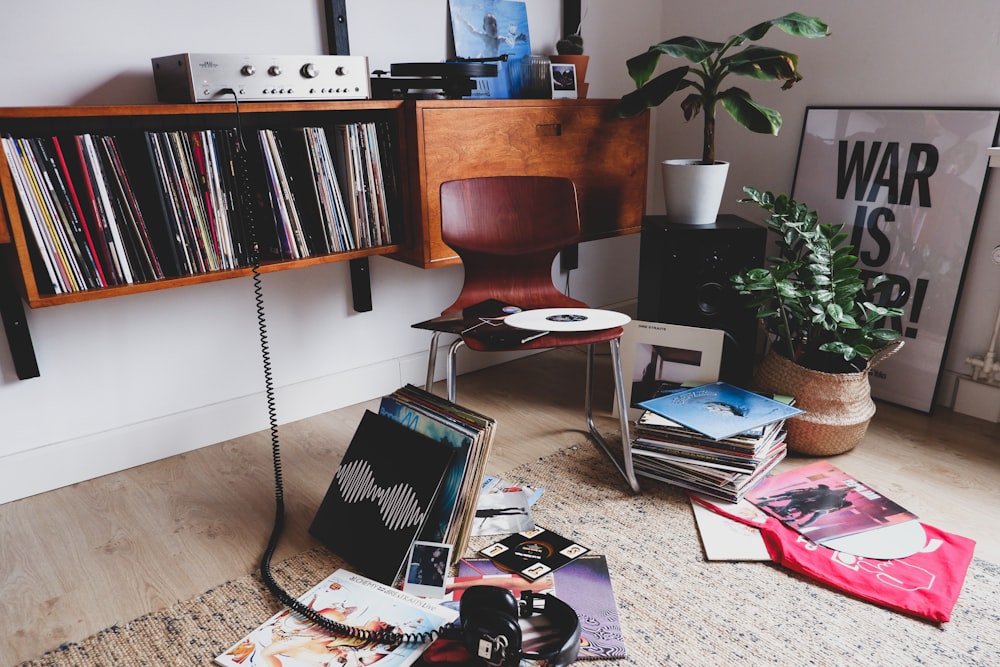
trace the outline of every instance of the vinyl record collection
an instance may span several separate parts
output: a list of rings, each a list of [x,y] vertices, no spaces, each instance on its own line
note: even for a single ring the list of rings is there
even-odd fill
[[[408,384],[381,398],[378,413],[366,411],[310,527],[310,533],[366,576],[391,586],[401,572],[414,541],[451,544],[453,561],[459,559],[467,548],[486,465],[496,430],[496,420],[458,405],[415,386]],[[379,503],[362,501],[377,498]],[[389,507],[394,499],[399,507]]]
[[[705,393],[689,403],[679,403],[676,412],[662,402],[663,397],[640,404],[645,409],[635,424],[632,452],[636,473],[734,503],[740,501],[744,495],[786,456],[784,418],[802,412],[792,407],[793,399],[789,397],[770,398],[754,394],[755,399],[736,408],[741,413],[735,421],[750,419],[761,406],[779,404],[785,408],[770,413],[772,420],[767,417],[752,419],[747,423],[764,422],[723,437],[714,437],[677,421],[706,406],[711,418],[724,406],[730,409],[733,403],[731,397],[722,402],[714,389],[721,387],[730,392],[736,389],[723,383],[706,384]]]
[[[244,147],[235,128],[149,131],[33,137],[3,137],[2,147],[12,175],[29,238],[40,289],[46,293],[59,294],[250,266],[252,260],[248,214],[252,215],[262,260],[294,259],[392,244],[394,235],[388,221],[397,219],[401,195],[396,170],[389,160],[392,138],[385,122],[338,123],[328,128],[302,127],[247,131]]]
[[[430,517],[419,538],[426,541],[454,544],[453,554],[456,561],[464,552],[468,544],[487,461],[495,435],[497,420],[446,400],[411,384],[407,384],[381,399],[379,413],[435,440],[447,443],[455,449],[455,454]]]

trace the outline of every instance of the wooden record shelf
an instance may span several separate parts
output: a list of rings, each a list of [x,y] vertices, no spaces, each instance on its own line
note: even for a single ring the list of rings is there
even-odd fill
[[[362,100],[358,101],[219,104],[168,104],[62,107],[21,107],[0,109],[0,132],[3,136],[26,137],[70,136],[90,133],[139,137],[146,131],[156,131],[237,128],[248,135],[261,128],[328,127],[338,123],[379,121],[391,137],[392,153],[387,160],[397,171],[398,196],[391,225],[401,239],[406,226],[408,192],[404,175],[398,172],[404,152],[403,102]],[[0,265],[4,279],[0,284],[0,307],[19,379],[39,376],[21,301],[32,308],[45,307],[249,276],[254,271],[247,261],[238,268],[182,274],[130,283],[55,293],[56,289],[45,290],[46,278],[7,158],[0,156]],[[367,257],[398,252],[401,246],[395,238],[393,243],[341,252],[313,253],[298,259],[262,259],[258,270],[262,273],[312,266],[331,262],[350,261],[357,310],[370,310]],[[138,183],[136,189],[148,193],[145,201],[138,197],[144,217],[157,206],[148,195],[153,183]]]

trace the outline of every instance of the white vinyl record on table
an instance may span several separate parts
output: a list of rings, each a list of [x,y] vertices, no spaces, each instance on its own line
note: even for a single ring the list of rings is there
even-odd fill
[[[623,326],[631,320],[629,316],[613,311],[585,308],[547,308],[541,309],[527,310],[509,315],[503,320],[507,324],[516,328],[554,332],[579,332],[603,330]]]

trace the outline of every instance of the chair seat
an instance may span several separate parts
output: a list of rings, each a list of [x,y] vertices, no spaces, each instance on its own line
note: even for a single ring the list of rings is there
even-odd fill
[[[578,332],[551,332],[541,337],[516,346],[500,348],[494,345],[490,345],[470,336],[463,336],[464,344],[470,349],[476,351],[521,351],[583,345],[606,342],[620,338],[624,332],[622,326],[613,328],[594,331]]]

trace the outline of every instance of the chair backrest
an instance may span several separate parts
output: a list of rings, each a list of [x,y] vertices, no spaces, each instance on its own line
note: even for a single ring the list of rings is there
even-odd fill
[[[575,185],[570,178],[544,176],[494,176],[447,181],[441,185],[441,237],[461,258],[465,271],[463,289],[457,300],[442,313],[453,313],[467,306],[492,298],[527,308],[560,307],[587,307],[584,303],[564,295],[552,282],[552,266],[557,253],[580,240],[580,219]]]

